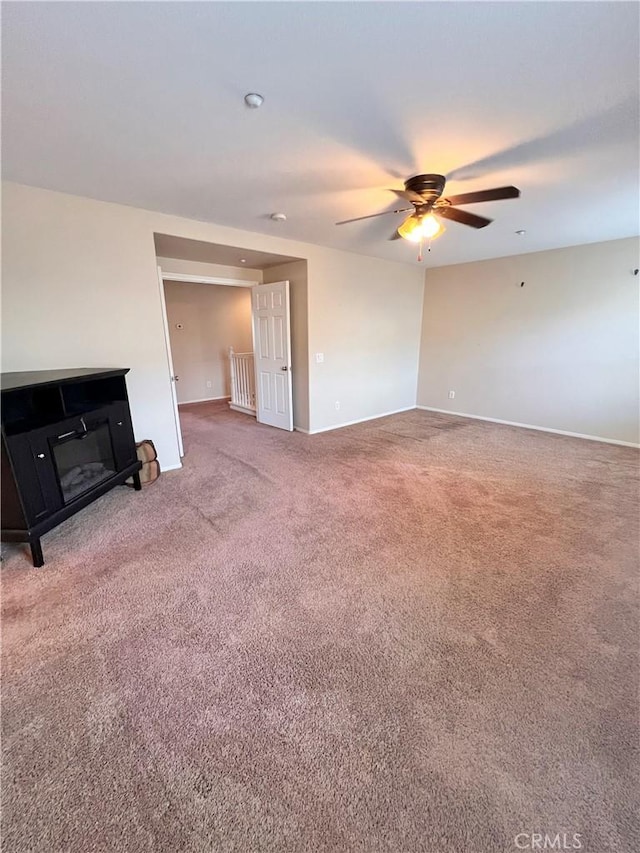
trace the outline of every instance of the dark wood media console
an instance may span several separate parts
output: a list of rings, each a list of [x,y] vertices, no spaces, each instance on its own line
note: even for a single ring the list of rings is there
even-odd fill
[[[142,464],[137,458],[125,380],[126,368],[35,371],[1,374],[1,412],[2,430],[1,481],[2,541],[29,542],[34,566],[38,567],[44,564],[40,539],[42,535],[111,489],[132,477],[135,489],[141,489],[139,473]]]

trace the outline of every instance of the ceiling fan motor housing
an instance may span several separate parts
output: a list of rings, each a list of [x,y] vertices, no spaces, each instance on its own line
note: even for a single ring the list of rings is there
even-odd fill
[[[445,186],[446,180],[444,176],[436,174],[421,174],[408,179],[405,183],[406,190],[416,193],[422,197],[426,203],[433,203],[441,196]]]

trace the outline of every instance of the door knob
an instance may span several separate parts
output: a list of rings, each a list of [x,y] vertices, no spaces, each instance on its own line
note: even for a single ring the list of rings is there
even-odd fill
[[[285,365],[286,366],[281,366],[281,370],[283,371],[287,371],[288,369],[289,368]]]
[[[46,458],[44,453],[39,453],[38,455],[37,453],[37,458],[42,459]]]

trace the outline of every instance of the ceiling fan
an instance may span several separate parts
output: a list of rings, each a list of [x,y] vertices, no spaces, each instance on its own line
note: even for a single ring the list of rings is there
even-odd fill
[[[456,206],[520,197],[520,190],[512,185],[488,190],[466,193],[442,198],[446,181],[445,176],[434,174],[423,174],[412,177],[405,182],[405,190],[392,190],[397,196],[410,202],[413,206],[413,211],[392,234],[389,239],[393,240],[403,238],[416,243],[432,238],[442,233],[444,229],[437,217],[442,217],[478,229],[485,227],[491,223],[491,219],[461,210]],[[335,224],[340,225],[384,215],[401,213],[410,211],[410,206],[390,211],[341,221]]]

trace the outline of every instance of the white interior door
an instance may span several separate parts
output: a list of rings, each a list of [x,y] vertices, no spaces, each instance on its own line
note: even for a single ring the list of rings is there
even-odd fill
[[[258,422],[291,431],[293,427],[290,326],[289,293],[289,281],[252,286],[252,310],[254,354],[256,381],[256,414]]]
[[[176,434],[180,458],[184,457],[184,452],[177,397],[176,382],[178,378],[175,374],[173,364],[165,295],[161,266],[157,266],[164,330],[166,345],[166,349],[174,413]]]

